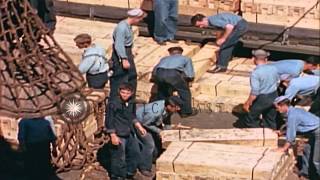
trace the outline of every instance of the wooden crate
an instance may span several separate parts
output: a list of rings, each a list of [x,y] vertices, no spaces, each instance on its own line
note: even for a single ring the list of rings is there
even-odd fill
[[[286,153],[274,152],[271,148],[263,147],[254,147],[235,145],[216,144],[212,143],[188,142],[173,142],[168,148],[159,158],[156,163],[157,175],[157,179],[164,180],[178,180],[186,179],[190,180],[201,179],[211,180],[216,179],[240,179],[245,180],[253,179],[266,180],[264,179],[276,180],[285,179],[292,168],[294,164],[294,157],[291,151],[288,156]]]
[[[2,136],[6,139],[8,140],[12,140],[17,142],[18,129],[18,125],[19,121],[17,118],[13,118],[5,116],[0,116],[0,136]]]

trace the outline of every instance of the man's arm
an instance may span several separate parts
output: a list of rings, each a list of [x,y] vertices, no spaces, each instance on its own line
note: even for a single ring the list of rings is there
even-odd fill
[[[192,61],[190,58],[186,58],[186,63],[187,61],[185,68],[185,73],[187,77],[191,80],[195,77],[195,74],[193,66]]]
[[[290,100],[291,100],[296,96],[299,91],[299,88],[294,85],[290,85],[290,83],[287,89],[286,89],[285,93],[284,97],[285,96]]]
[[[223,35],[218,40],[217,38],[217,43],[219,46],[223,44],[230,35],[232,32],[234,28],[234,25],[230,24],[228,24],[225,26],[225,30]]]
[[[115,38],[114,43],[115,49],[117,53],[121,60],[126,59],[128,59],[128,57],[126,53],[125,46],[125,32],[126,32],[124,28],[120,27],[119,26],[115,32]]]
[[[248,98],[243,107],[244,110],[248,112],[249,112],[249,110],[253,102],[257,97],[259,94],[260,82],[258,76],[254,73],[256,72],[252,72],[250,79],[251,91],[251,92]]]

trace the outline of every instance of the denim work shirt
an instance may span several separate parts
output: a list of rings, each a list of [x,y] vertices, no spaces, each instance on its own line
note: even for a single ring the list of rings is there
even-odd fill
[[[310,75],[306,75],[306,76],[295,78],[291,80],[285,92],[285,96],[289,99],[291,100],[297,95],[310,95],[314,93],[318,90],[320,81],[320,77],[318,76]]]
[[[135,104],[132,99],[127,102],[122,101],[119,96],[113,100],[109,101],[107,106],[106,119],[105,124],[107,129],[107,133],[115,133],[119,136],[122,137],[126,137],[130,135],[132,133],[134,133],[134,123],[138,122],[135,115],[136,104]]]
[[[257,95],[255,96],[262,94],[269,94],[276,91],[277,89],[278,84],[279,80],[279,76],[276,68],[272,66],[266,64],[264,65],[258,65],[251,74],[250,80],[251,88],[251,95]]]
[[[281,75],[285,74],[289,74],[293,77],[297,77],[302,73],[304,66],[304,61],[300,60],[292,59],[288,60],[290,59],[286,60],[282,60],[275,62],[269,64],[277,68],[278,74]]]
[[[133,39],[134,35],[133,34],[132,27],[128,24],[127,20],[122,20],[116,27],[113,33],[114,47],[116,52],[121,59],[127,59],[128,57],[127,53],[126,52],[125,47],[131,47],[133,44]]]
[[[81,61],[79,65],[79,69],[81,73],[88,73],[93,75],[101,73],[108,71],[109,67],[106,61],[105,55],[106,57],[105,49],[98,45],[94,44],[92,46],[85,49],[83,54],[82,57]]]
[[[208,17],[209,26],[213,26],[215,27],[222,28],[224,29],[227,24],[231,24],[231,25],[235,26],[239,23],[238,22],[242,20],[242,17],[239,16],[231,13],[219,13],[219,14],[211,16]]]
[[[161,131],[162,130],[158,127],[163,123],[163,120],[168,114],[166,110],[165,109],[165,102],[164,100],[160,100],[148,104],[144,104],[143,106],[138,108],[136,112],[136,116],[139,122],[140,120],[141,124],[143,124],[144,127],[151,131],[156,133],[160,133]]]
[[[192,61],[190,58],[182,55],[170,55],[172,56],[167,56],[162,58],[160,61],[155,67],[153,71],[153,75],[155,73],[158,68],[167,69],[174,69],[184,73],[188,78],[194,78],[195,75],[193,66]]]
[[[291,107],[289,107],[289,109],[287,113],[288,119],[287,125],[286,138],[287,142],[294,143],[296,137],[296,133],[299,132],[303,133],[311,131],[316,129],[319,128],[319,124],[320,120],[319,117],[315,116],[315,115],[305,111],[305,110],[297,108]]]

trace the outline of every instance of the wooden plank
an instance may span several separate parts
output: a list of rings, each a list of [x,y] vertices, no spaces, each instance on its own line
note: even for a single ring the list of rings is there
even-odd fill
[[[168,172],[174,172],[173,164],[172,163],[175,159],[179,153],[192,144],[193,143],[187,142],[177,142],[175,143],[170,145],[167,151],[164,152],[163,155],[160,156],[156,162],[156,169],[157,171]]]
[[[235,83],[232,81],[223,81],[217,85],[217,96],[227,96],[231,97],[238,96],[247,96],[249,95],[251,90],[249,85],[247,84],[243,84]]]
[[[218,49],[218,47],[217,46],[207,44],[203,47],[202,47],[200,51],[192,57],[192,60],[195,72],[195,81],[199,80],[202,75],[205,74],[208,69],[210,69],[210,64],[216,61],[216,52]]]
[[[261,147],[265,146],[266,147],[277,147],[278,143],[278,138],[277,134],[270,129],[254,128],[252,129],[203,129],[181,130],[166,130],[161,132],[162,140],[164,142],[174,142],[178,141],[193,142],[207,142],[225,144],[245,145],[250,146]]]

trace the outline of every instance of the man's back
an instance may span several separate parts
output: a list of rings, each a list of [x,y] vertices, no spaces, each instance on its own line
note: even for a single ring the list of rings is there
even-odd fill
[[[155,69],[161,68],[164,69],[173,69],[177,70],[181,72],[184,72],[187,77],[192,78],[194,77],[194,71],[191,59],[188,57],[182,55],[176,54],[178,55],[173,55],[167,56],[161,59],[159,63],[156,65]]]
[[[304,65],[304,61],[295,59],[288,59],[286,60],[282,60],[275,62],[271,63],[272,66],[276,67],[279,74],[280,75],[285,74],[289,74],[293,76],[294,77],[298,77],[303,70]]]
[[[276,91],[279,79],[278,73],[276,68],[267,64],[263,65],[258,65],[255,70],[251,73],[251,78],[250,78],[252,89],[253,90],[255,95],[264,94],[268,94],[273,92]]]

